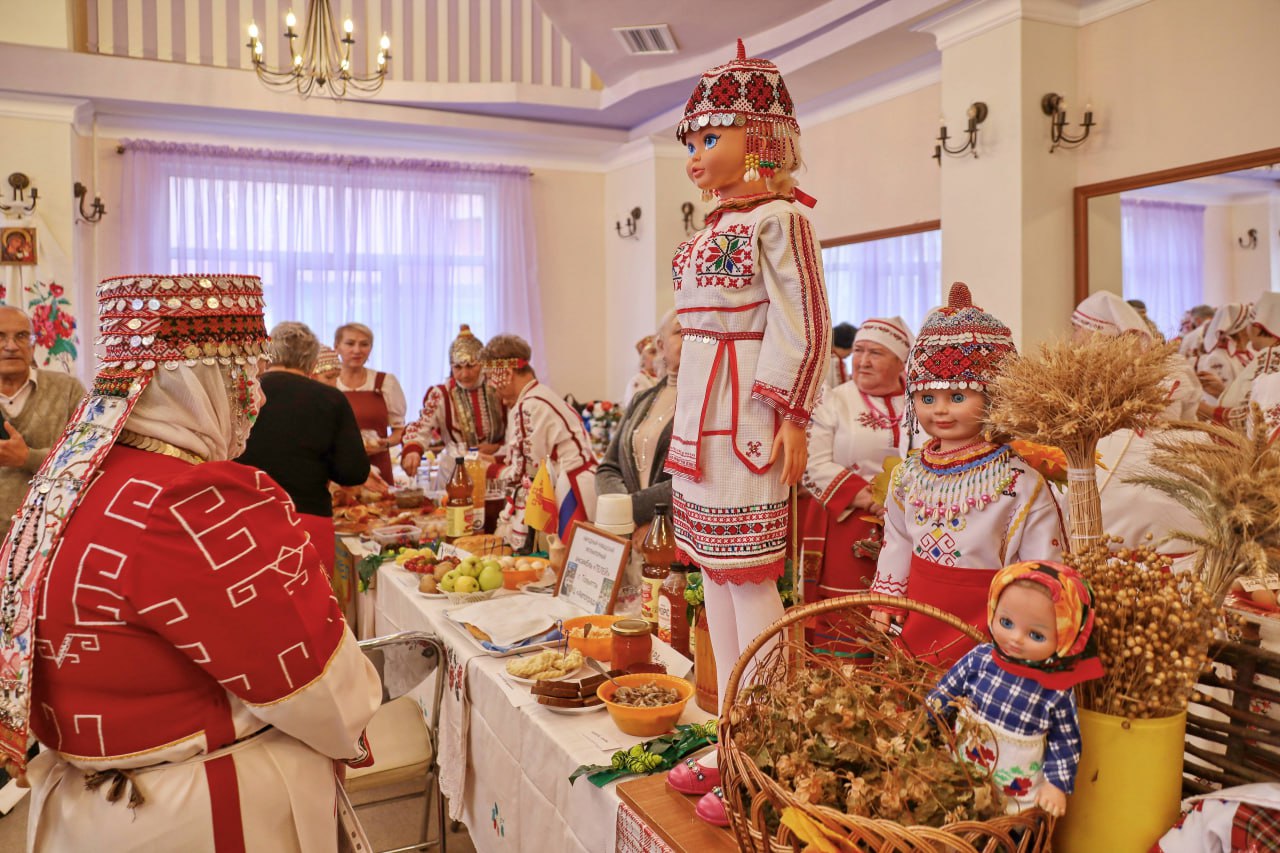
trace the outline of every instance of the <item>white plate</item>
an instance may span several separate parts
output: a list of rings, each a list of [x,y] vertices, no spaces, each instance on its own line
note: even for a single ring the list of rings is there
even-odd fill
[[[430,599],[443,599],[447,598],[447,594],[442,592],[436,593],[425,593],[418,589],[418,594],[423,597]]]
[[[553,680],[559,681],[578,680],[574,677],[592,671],[584,664],[577,669],[568,673],[561,677]],[[532,685],[538,680],[513,675],[504,669],[504,673],[508,679],[518,683]]]
[[[568,707],[549,705],[538,703],[538,707],[542,708],[553,713],[570,716],[583,715],[606,709],[606,705],[602,702],[594,705],[581,707]]]

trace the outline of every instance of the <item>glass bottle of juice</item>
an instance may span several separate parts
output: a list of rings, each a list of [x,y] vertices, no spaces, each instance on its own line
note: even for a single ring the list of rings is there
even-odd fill
[[[477,447],[469,447],[466,458],[466,466],[467,472],[472,482],[472,505],[474,510],[472,524],[474,533],[483,533],[485,521],[485,503],[487,484],[485,464],[479,459],[479,451]]]
[[[463,457],[456,457],[453,475],[446,487],[446,526],[445,539],[450,542],[472,533],[473,500],[472,495],[473,487]]]
[[[675,538],[667,504],[656,504],[654,518],[641,547],[643,559],[642,568],[641,616],[649,622],[653,633],[658,631],[658,614],[659,590],[675,557]]]
[[[687,566],[674,562],[670,565],[668,574],[661,584],[658,606],[658,637],[684,656],[690,656],[690,627],[688,619],[688,605],[684,596],[687,583]]]

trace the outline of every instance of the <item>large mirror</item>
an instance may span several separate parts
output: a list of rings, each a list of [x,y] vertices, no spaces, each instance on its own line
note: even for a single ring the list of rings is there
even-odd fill
[[[1177,336],[1184,312],[1195,305],[1253,301],[1265,290],[1280,291],[1280,148],[1075,188],[1074,204],[1075,230],[1075,303],[1097,290],[1109,290],[1146,303],[1148,315],[1166,336]]]

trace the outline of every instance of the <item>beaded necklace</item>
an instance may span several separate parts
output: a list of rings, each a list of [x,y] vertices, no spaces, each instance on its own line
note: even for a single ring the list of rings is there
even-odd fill
[[[938,451],[939,440],[933,439],[905,469],[902,484],[908,502],[926,518],[934,516],[941,520],[957,517],[975,508],[981,510],[994,503],[1013,482],[1016,476],[1009,464],[1011,450],[1009,445],[980,441],[946,452]]]

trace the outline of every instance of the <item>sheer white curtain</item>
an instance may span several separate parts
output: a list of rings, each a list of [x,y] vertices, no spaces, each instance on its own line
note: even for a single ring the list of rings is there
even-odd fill
[[[937,229],[903,236],[826,248],[821,250],[833,324],[846,321],[859,326],[866,318],[900,316],[916,331],[930,310],[941,302],[941,234]]]
[[[1140,299],[1146,303],[1148,315],[1168,338],[1177,335],[1183,312],[1203,301],[1204,285],[1203,243],[1204,239],[1204,206],[1148,200],[1121,199],[1123,293],[1126,299]]]
[[[541,353],[541,322],[533,221],[527,169],[172,144],[130,140],[125,143],[124,190],[130,201],[123,232],[131,237],[124,253],[129,273],[206,272],[257,274],[263,278],[269,325],[285,320],[305,321],[327,345],[337,326],[350,321],[365,323],[376,332],[371,367],[396,373],[407,394],[412,418],[427,387],[449,376],[447,349],[463,322],[482,340],[507,331],[529,339],[537,362]]]

